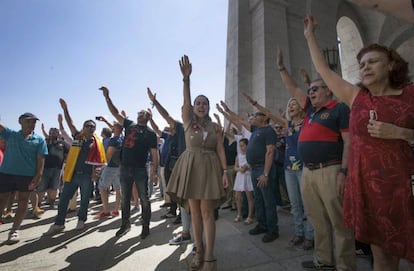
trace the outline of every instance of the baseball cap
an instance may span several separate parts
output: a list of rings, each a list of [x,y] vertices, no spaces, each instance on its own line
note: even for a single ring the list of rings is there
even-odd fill
[[[19,120],[24,119],[32,119],[39,120],[34,114],[27,112],[25,113],[21,115],[20,114]]]

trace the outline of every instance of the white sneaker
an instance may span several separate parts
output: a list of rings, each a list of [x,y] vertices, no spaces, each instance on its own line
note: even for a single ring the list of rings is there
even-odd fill
[[[85,222],[80,220],[78,220],[77,225],[75,229],[77,230],[81,230],[85,228]]]
[[[51,226],[47,232],[43,233],[44,236],[50,236],[54,235],[63,231],[65,227],[64,225],[58,225],[55,224],[51,225]]]
[[[8,233],[8,238],[6,242],[7,245],[15,244],[15,243],[19,242],[19,237],[18,232],[19,231],[11,229],[13,230],[10,230],[9,235]]]

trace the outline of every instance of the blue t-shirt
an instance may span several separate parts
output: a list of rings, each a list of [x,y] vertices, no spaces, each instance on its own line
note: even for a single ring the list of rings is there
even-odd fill
[[[37,169],[37,160],[38,156],[44,156],[48,154],[47,145],[44,138],[34,133],[26,138],[23,137],[21,130],[15,131],[5,127],[3,131],[0,135],[6,142],[6,147],[2,164],[0,167],[0,172],[13,175],[28,176],[35,176]]]
[[[267,150],[267,145],[274,145],[277,140],[277,136],[275,130],[270,126],[266,126],[262,127],[252,127],[253,131],[250,138],[246,153],[247,162],[252,166],[257,165],[265,165],[265,157]]]
[[[160,165],[161,167],[165,167],[166,166],[166,162],[168,158],[171,143],[173,139],[173,137],[169,132],[162,131],[161,138],[165,139],[161,149],[160,156]]]
[[[115,148],[115,152],[112,154],[111,159],[108,164],[108,167],[119,167],[121,158],[121,148],[123,140],[123,136],[112,136],[108,142],[108,149],[109,147],[113,147]]]
[[[299,155],[298,148],[298,140],[300,132],[303,123],[303,119],[298,125],[294,125],[292,121],[289,121],[285,139],[286,139],[286,151],[284,163],[285,169],[290,170],[301,170],[303,165],[303,164]]]

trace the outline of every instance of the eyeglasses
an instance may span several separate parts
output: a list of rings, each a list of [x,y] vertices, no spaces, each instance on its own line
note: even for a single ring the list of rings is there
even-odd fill
[[[278,126],[273,127],[276,129],[282,129],[282,127]]]
[[[86,125],[83,127],[88,128],[94,129],[97,127],[94,125]]]
[[[316,86],[316,85],[311,87],[307,90],[307,94],[309,95],[311,91],[316,92],[317,92],[319,88],[326,88],[328,87],[324,85],[322,86]]]

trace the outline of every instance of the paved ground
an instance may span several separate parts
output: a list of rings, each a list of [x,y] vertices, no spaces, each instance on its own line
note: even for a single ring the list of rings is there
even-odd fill
[[[57,210],[47,210],[41,219],[33,219],[29,213],[23,223],[20,233],[20,242],[13,245],[0,245],[0,270],[6,270],[10,271],[37,270],[47,271],[52,270],[120,270],[124,271],[133,270],[145,271],[150,270],[189,270],[192,244],[176,246],[169,245],[168,241],[174,233],[180,232],[181,226],[172,224],[173,219],[159,219],[165,213],[165,209],[159,207],[162,203],[156,192],[152,198],[152,207],[151,234],[143,241],[140,237],[141,227],[139,221],[139,213],[132,214],[132,230],[120,239],[114,236],[120,225],[120,218],[111,218],[94,221],[93,216],[99,212],[101,206],[91,203],[86,229],[81,232],[74,230],[77,220],[76,213],[68,214],[65,232],[53,237],[41,237],[42,233],[46,231],[53,222]],[[291,236],[293,227],[291,216],[287,211],[279,211],[280,237],[274,242],[265,244],[261,240],[261,236],[249,236],[248,231],[253,225],[246,226],[241,223],[234,223],[235,212],[228,210],[220,210],[220,217],[217,222],[216,256],[218,260],[218,270],[252,270],[256,271],[273,270],[277,271],[286,270],[302,270],[300,263],[304,260],[312,259],[312,251],[299,251],[285,248]],[[368,259],[358,258],[358,270],[372,270]],[[6,240],[11,223],[0,225],[0,241]]]

